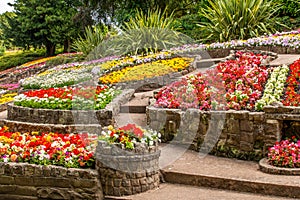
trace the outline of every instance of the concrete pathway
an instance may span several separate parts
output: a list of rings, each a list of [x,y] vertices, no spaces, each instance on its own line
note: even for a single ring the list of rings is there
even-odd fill
[[[290,198],[286,198],[270,196],[260,195],[256,194],[244,193],[231,191],[212,189],[201,187],[186,186],[184,185],[164,183],[159,188],[159,189],[136,195],[128,197],[116,198],[114,199],[135,200],[293,200]]]

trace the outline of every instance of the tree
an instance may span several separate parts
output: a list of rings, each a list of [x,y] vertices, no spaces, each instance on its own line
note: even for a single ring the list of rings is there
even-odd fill
[[[37,46],[46,46],[46,54],[49,56],[55,54],[55,49],[57,44],[69,44],[69,40],[77,33],[77,28],[73,21],[73,17],[77,12],[77,8],[80,4],[80,0],[15,0],[15,3],[9,4],[14,7],[16,17],[9,20],[10,25],[11,29],[9,32],[14,40],[16,45],[20,45],[24,47],[32,45]],[[66,46],[65,49],[69,49]]]

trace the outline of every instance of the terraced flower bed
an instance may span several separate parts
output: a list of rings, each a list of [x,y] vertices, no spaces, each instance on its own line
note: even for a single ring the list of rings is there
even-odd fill
[[[32,108],[54,109],[67,110],[95,110],[104,109],[120,92],[120,91],[104,85],[95,87],[92,86],[88,87],[76,87],[52,88],[46,89],[36,90],[25,92],[19,95],[14,98],[14,105]]]
[[[147,108],[148,123],[151,128],[164,133],[163,138],[165,141],[174,140],[179,143],[183,143],[188,142],[192,143],[191,148],[195,150],[205,151],[202,148],[211,148],[213,154],[229,157],[236,157],[244,159],[258,160],[266,155],[269,148],[282,139],[287,126],[291,127],[288,132],[293,135],[292,131],[297,129],[300,119],[298,108],[285,105],[292,105],[299,106],[295,104],[297,96],[298,71],[299,60],[289,66],[269,67],[261,65],[262,56],[248,53],[237,53],[235,60],[228,60],[220,63],[203,74],[199,74],[185,78],[180,81],[165,87],[157,93],[155,97],[156,102],[151,106]]]
[[[234,40],[222,43],[200,44],[185,45],[181,47],[177,47],[172,49],[171,50],[177,53],[190,53],[202,51],[207,51],[212,58],[221,58],[229,55],[230,50],[235,49],[246,49],[244,48],[255,50],[261,50],[274,52],[280,54],[300,54],[300,42],[299,44],[300,36],[300,31],[292,31],[290,32],[285,32],[266,35],[255,38],[251,38],[247,40]]]
[[[160,60],[153,62],[139,65],[131,67],[126,67],[119,71],[115,71],[105,75],[99,78],[99,82],[105,84],[113,84],[123,82],[137,81],[158,76],[161,76],[175,72],[181,71],[189,67],[193,59],[189,58],[171,58],[173,59],[164,60]]]

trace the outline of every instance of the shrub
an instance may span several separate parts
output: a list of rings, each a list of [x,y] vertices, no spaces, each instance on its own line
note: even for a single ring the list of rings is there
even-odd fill
[[[93,50],[101,43],[102,43],[105,38],[107,37],[108,33],[108,27],[104,25],[100,25],[92,27],[90,26],[86,27],[85,30],[84,37],[80,36],[79,37],[73,44],[73,48],[78,52],[82,52],[86,55],[87,55]]]
[[[35,52],[29,51],[27,52],[23,52],[11,55],[5,55],[0,58],[0,71],[13,67],[19,66],[27,62],[29,62],[37,59],[42,57],[44,54],[44,52]]]
[[[274,16],[276,12],[280,7],[279,5],[275,4],[273,0],[255,0],[257,1],[249,0],[215,0],[217,1],[208,0],[209,3],[210,4],[200,9],[200,15],[208,21],[199,23],[200,29],[204,31],[204,36],[203,40],[216,40],[221,42],[236,39],[249,39],[247,38],[258,36],[264,33],[268,33],[275,32],[275,24],[276,24]]]

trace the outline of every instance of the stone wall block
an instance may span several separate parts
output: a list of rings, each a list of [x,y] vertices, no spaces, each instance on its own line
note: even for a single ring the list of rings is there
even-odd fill
[[[240,125],[238,120],[230,119],[229,118],[226,122],[228,132],[231,133],[239,133],[240,129]]]
[[[252,132],[253,130],[253,122],[248,120],[241,120],[240,123],[240,129],[241,131],[245,131]]]
[[[241,141],[253,144],[254,142],[254,137],[253,132],[249,132],[241,131],[240,135],[240,139]]]

